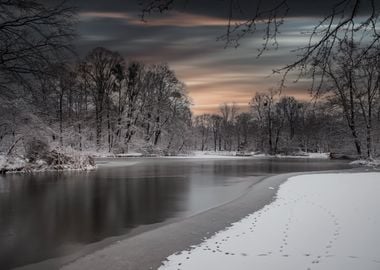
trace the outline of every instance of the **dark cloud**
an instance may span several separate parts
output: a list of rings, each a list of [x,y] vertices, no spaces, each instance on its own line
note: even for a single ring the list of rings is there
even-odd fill
[[[282,27],[279,42],[280,47],[276,50],[271,50],[257,59],[257,52],[263,41],[260,35],[243,40],[239,49],[224,49],[225,45],[222,41],[216,42],[217,37],[223,35],[226,30],[227,1],[215,0],[188,0],[186,6],[183,1],[178,1],[175,10],[163,15],[155,14],[148,17],[148,23],[143,23],[139,17],[141,7],[137,4],[138,0],[111,0],[105,1],[95,0],[75,1],[79,11],[78,38],[76,43],[79,52],[82,56],[95,47],[101,46],[118,51],[128,59],[135,59],[144,61],[148,63],[167,62],[187,85],[194,104],[194,109],[198,113],[211,108],[217,109],[219,103],[235,101],[241,104],[247,104],[254,92],[277,86],[279,78],[271,75],[273,70],[283,66],[294,60],[296,55],[292,50],[305,44],[306,40],[305,36],[301,35],[301,31],[310,30],[317,21],[317,16],[325,15],[331,7],[333,2],[327,0],[313,1],[289,0],[290,17]],[[295,85],[290,82],[286,93],[308,99],[308,82],[304,81]],[[236,11],[236,19],[249,17],[255,9],[254,0],[241,0],[242,13]],[[262,1],[269,5],[275,2],[267,1]],[[290,80],[295,79],[296,75],[291,75]]]
[[[176,0],[174,3],[173,10],[194,14],[199,14],[216,17],[225,18],[229,15],[229,0]],[[124,12],[140,14],[143,6],[138,3],[147,3],[151,0],[111,0],[107,1],[97,0],[87,0],[77,1],[71,0],[73,4],[77,6],[82,11]],[[298,17],[311,16],[318,16],[325,15],[340,1],[322,0],[317,1],[305,0],[288,0],[287,2],[289,9],[289,15]],[[239,6],[235,5],[234,12],[235,16],[239,17],[250,18],[255,12],[259,1],[249,0],[239,0]],[[281,2],[281,0],[269,0],[260,2],[263,10],[271,8]],[[370,6],[370,0],[363,0],[364,6]]]

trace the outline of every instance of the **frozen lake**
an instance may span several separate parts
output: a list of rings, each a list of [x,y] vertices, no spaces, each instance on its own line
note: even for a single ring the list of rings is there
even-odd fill
[[[170,159],[98,159],[99,170],[90,172],[40,173],[32,175],[20,174],[0,176],[0,269],[8,269],[74,253],[91,243],[98,242],[113,236],[128,235],[132,229],[138,229],[150,224],[161,223],[173,218],[189,216],[227,202],[239,197],[250,186],[261,180],[263,175],[291,172],[350,168],[346,162],[325,160],[291,159]]]

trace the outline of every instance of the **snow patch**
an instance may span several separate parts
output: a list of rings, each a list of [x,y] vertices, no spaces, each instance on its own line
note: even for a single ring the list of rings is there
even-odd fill
[[[340,174],[321,174],[292,177],[280,187],[275,201],[261,210],[250,215],[223,231],[219,232],[199,245],[187,250],[171,255],[160,268],[161,270],[178,269],[184,270],[209,269],[227,270],[234,269],[290,269],[353,269],[380,269],[380,236],[379,232],[380,214],[378,210],[380,203],[378,192],[380,188],[380,173],[344,173]]]
[[[185,158],[204,159],[222,159],[239,158],[244,158],[253,156],[251,155],[243,155],[239,156],[236,151],[194,151],[186,155],[170,156],[166,156],[166,158]]]
[[[168,158],[183,158],[212,159],[235,158],[295,158],[300,159],[298,158],[321,159],[330,159],[330,153],[318,153],[300,152],[294,155],[280,155],[282,154],[274,155],[268,155],[263,153],[253,152],[226,151],[194,151],[187,155],[175,156],[171,156]]]
[[[276,155],[277,158],[302,158],[319,159],[330,159],[330,153],[317,153],[305,152],[301,152],[294,155]]]
[[[351,161],[350,165],[360,166],[373,167],[380,167],[380,160],[357,160],[352,162]]]
[[[116,157],[141,157],[144,155],[141,153],[134,152],[130,153],[126,153],[120,154],[116,154]]]
[[[20,170],[25,167],[26,163],[26,161],[25,160],[21,158],[16,156],[14,157],[8,157],[4,155],[0,155],[0,172],[5,171],[15,171]]]

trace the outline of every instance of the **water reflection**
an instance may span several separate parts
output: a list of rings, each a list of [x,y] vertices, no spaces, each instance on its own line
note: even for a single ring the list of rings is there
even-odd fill
[[[347,168],[346,164],[338,162],[323,162],[275,160],[252,160],[248,159],[234,160],[164,160],[146,159],[129,166],[105,166],[94,172],[46,173],[30,175],[9,175],[0,177],[0,269],[6,269],[63,255],[77,251],[82,245],[101,240],[108,237],[123,234],[133,227],[160,222],[170,218],[200,211],[236,197],[255,181],[245,176],[296,171]]]

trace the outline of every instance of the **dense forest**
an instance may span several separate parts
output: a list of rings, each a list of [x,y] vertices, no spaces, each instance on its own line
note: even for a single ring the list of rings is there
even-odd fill
[[[2,150],[9,155],[21,147],[27,148],[36,144],[62,149],[69,148],[78,151],[86,151],[116,153],[126,153],[131,149],[148,153],[166,143],[168,150],[175,149],[180,152],[185,146],[184,132],[191,129],[191,119],[190,102],[183,83],[177,79],[174,72],[166,64],[148,65],[134,61],[128,62],[118,53],[102,48],[95,48],[81,61],[77,64],[67,63],[60,63],[50,67],[51,74],[34,81],[36,87],[28,88],[20,88],[16,95],[3,101],[2,106],[1,122],[2,126],[1,141]]]
[[[257,152],[271,154],[294,154],[302,152],[330,152],[368,158],[380,155],[380,46],[377,38],[369,48],[367,41],[355,41],[346,35],[336,41],[330,48],[327,60],[321,61],[317,56],[311,64],[313,81],[318,80],[317,86],[311,88],[310,93],[314,100],[307,102],[286,95],[282,89],[264,89],[251,98],[248,111],[244,111],[233,103],[220,105],[220,112],[213,114],[193,115],[191,111],[191,101],[184,82],[180,81],[167,63],[149,64],[125,58],[117,52],[101,47],[95,48],[83,57],[77,57],[72,44],[75,37],[75,10],[65,5],[50,6],[34,1],[1,1],[0,45],[0,153],[3,159],[21,159],[31,162],[44,162],[50,164],[64,163],[72,159],[71,155],[89,155],[122,154],[135,152],[147,155],[174,155],[195,150]]]

